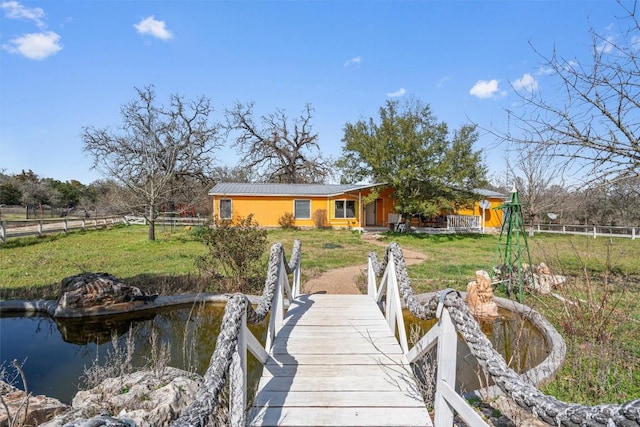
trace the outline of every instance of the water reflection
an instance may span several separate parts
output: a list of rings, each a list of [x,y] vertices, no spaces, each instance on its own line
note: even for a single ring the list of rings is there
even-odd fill
[[[183,307],[163,310],[155,313],[142,313],[86,319],[59,319],[53,320],[48,317],[0,317],[0,359],[6,369],[14,359],[24,363],[23,369],[26,375],[29,391],[35,394],[46,394],[69,404],[81,385],[81,378],[84,368],[90,366],[96,359],[103,364],[107,353],[112,349],[112,335],[117,345],[124,347],[124,342],[131,331],[135,347],[133,366],[144,366],[151,356],[151,334],[155,330],[160,341],[169,344],[171,359],[169,365],[203,374],[207,368],[216,343],[225,304],[197,304]],[[256,359],[249,357],[250,382],[257,382],[261,369]],[[263,342],[267,327],[249,325],[255,336]]]
[[[168,365],[203,374],[206,370],[214,350],[224,309],[224,304],[196,304],[150,313],[143,313],[87,319],[59,319],[55,321],[47,317],[0,317],[0,359],[6,369],[13,359],[23,362],[29,390],[34,394],[46,394],[69,404],[81,384],[82,371],[97,359],[101,364],[112,345],[112,331],[116,332],[116,344],[124,347],[124,342],[130,330],[135,344],[133,366],[144,366],[151,356],[151,335],[154,330],[161,341],[169,344],[172,359]],[[526,371],[539,363],[548,355],[544,339],[538,330],[519,316],[505,310],[500,310],[501,318],[494,321],[482,323],[482,328],[496,348],[517,371]],[[471,355],[466,344],[459,342],[457,360],[457,390],[462,391],[473,390],[486,385],[477,362]],[[408,335],[413,330],[418,340],[436,321],[421,321],[405,313]],[[261,371],[260,363],[250,355],[248,362],[250,388],[258,382]],[[268,319],[260,325],[248,325],[255,336],[264,344]]]
[[[543,335],[533,324],[519,315],[504,309],[499,309],[500,317],[490,320],[483,320],[479,322],[482,330],[492,343],[494,347],[505,359],[511,368],[520,373],[527,371],[542,362],[549,352]],[[491,380],[485,376],[477,361],[462,338],[458,335],[456,378],[456,391],[461,392],[467,392],[494,384]],[[410,345],[423,336],[437,321],[436,319],[425,321],[417,319],[405,310],[405,323]],[[425,357],[425,363],[430,365],[435,359],[435,350]]]

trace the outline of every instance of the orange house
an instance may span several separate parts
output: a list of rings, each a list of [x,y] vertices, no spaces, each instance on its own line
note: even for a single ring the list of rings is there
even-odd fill
[[[213,214],[223,219],[229,219],[239,216],[245,217],[252,213],[254,218],[262,227],[279,227],[281,218],[291,214],[294,219],[294,225],[298,227],[324,227],[347,228],[388,227],[400,219],[394,208],[393,189],[383,184],[356,184],[350,185],[304,184],[250,183],[218,183],[208,192],[212,199]],[[501,211],[495,211],[491,208],[503,204],[505,196],[486,190],[478,190],[478,199],[473,209],[461,210],[456,215],[480,216],[482,210],[478,201],[485,199],[489,201],[490,207],[485,210],[486,227],[501,227]]]
[[[473,208],[469,209],[463,208],[457,210],[456,215],[469,215],[480,216],[481,220],[484,212],[484,226],[488,228],[498,228],[502,227],[503,211],[495,209],[509,199],[509,196],[494,191],[483,189],[475,189],[474,192],[478,198],[474,203]],[[483,199],[485,208],[481,208]]]

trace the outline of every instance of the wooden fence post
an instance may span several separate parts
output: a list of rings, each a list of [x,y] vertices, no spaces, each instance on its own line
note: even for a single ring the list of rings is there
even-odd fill
[[[0,221],[0,238],[2,242],[2,243],[6,243],[6,242],[7,234],[6,236],[7,231],[6,226],[6,222],[4,221]]]

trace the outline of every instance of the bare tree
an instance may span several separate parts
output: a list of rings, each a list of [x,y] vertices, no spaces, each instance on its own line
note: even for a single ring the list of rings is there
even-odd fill
[[[553,94],[559,101],[543,97],[542,92],[519,92],[524,104],[513,116],[516,126],[523,132],[520,136],[509,133],[505,139],[539,145],[553,158],[563,159],[590,184],[640,175],[640,63],[639,56],[640,24],[638,18],[637,1],[629,7],[618,1],[624,15],[618,20],[620,32],[616,37],[607,37],[592,29],[591,57],[587,62],[560,56],[555,50],[550,57],[540,54],[545,66],[558,85]]]
[[[213,111],[210,100],[202,96],[191,102],[178,95],[171,95],[169,106],[156,105],[156,96],[153,85],[142,89],[136,89],[138,97],[121,108],[122,124],[117,132],[107,128],[83,127],[82,134],[85,149],[93,158],[93,166],[129,190],[133,196],[128,205],[130,209],[143,212],[149,223],[149,240],[155,240],[155,221],[160,205],[173,202],[172,198],[192,182],[186,178],[204,179],[210,175],[214,152],[220,145],[218,125],[211,123],[210,116]]]
[[[249,183],[254,181],[253,172],[252,170],[245,167],[238,165],[232,166],[226,165],[221,166],[214,167],[212,178],[213,182],[234,182]]]
[[[544,215],[554,211],[559,206],[564,194],[562,165],[548,161],[544,152],[537,146],[533,145],[524,146],[516,152],[518,156],[513,166],[508,165],[514,180],[514,184],[519,192],[520,198],[523,204],[522,209],[526,220],[529,224],[533,224],[535,220],[545,220]]]
[[[315,183],[324,182],[331,173],[331,161],[322,157],[319,152],[318,135],[312,131],[311,121],[313,109],[310,104],[306,105],[300,116],[290,121],[283,109],[279,109],[275,112],[260,117],[257,122],[254,118],[253,103],[245,104],[237,102],[233,109],[227,111],[227,130],[232,131],[237,131],[236,144],[239,153],[242,157],[241,165],[254,172],[261,181],[268,182],[293,183]]]

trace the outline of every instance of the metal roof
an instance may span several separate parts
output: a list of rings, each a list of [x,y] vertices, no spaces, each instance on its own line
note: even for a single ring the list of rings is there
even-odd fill
[[[214,196],[223,195],[228,195],[281,196],[324,196],[328,197],[358,190],[372,188],[381,184],[354,184],[344,185],[322,184],[290,184],[268,183],[244,183],[222,182],[217,184],[207,193]]]
[[[499,198],[503,198],[507,200],[508,196],[502,193],[496,192],[491,190],[478,188],[473,190],[473,193],[484,197]]]

